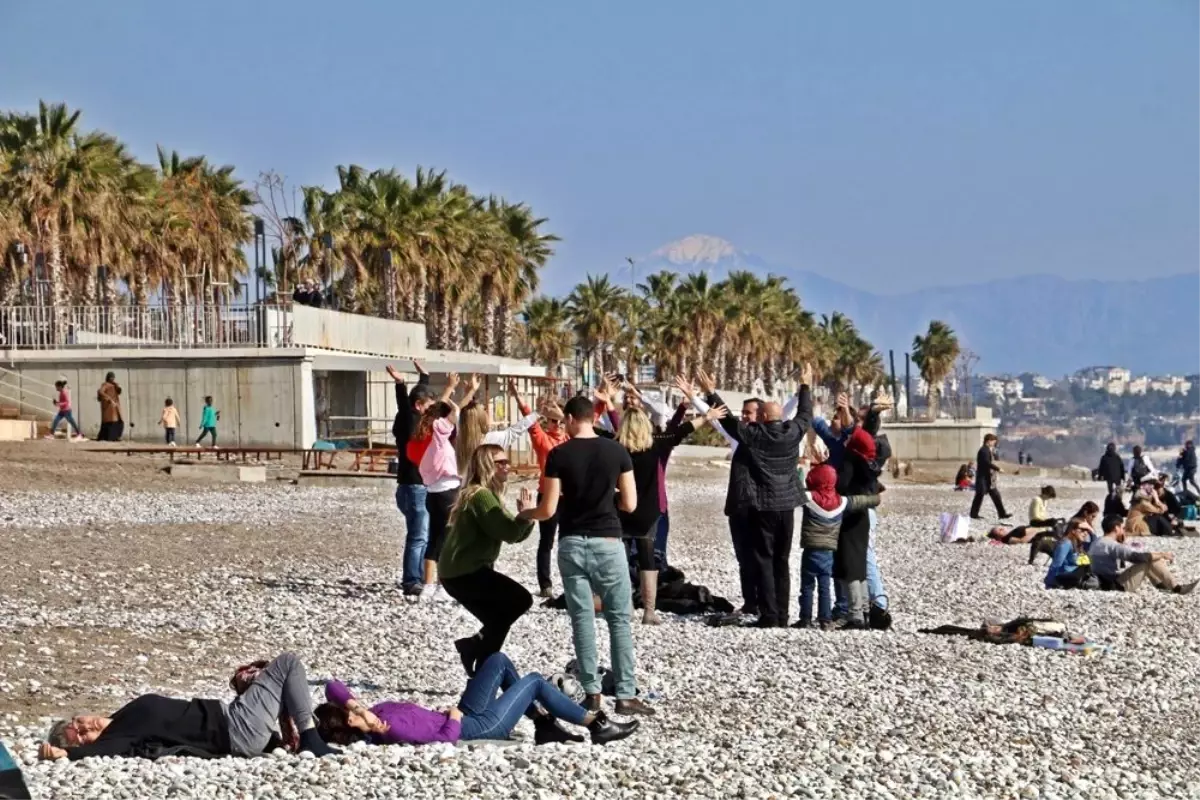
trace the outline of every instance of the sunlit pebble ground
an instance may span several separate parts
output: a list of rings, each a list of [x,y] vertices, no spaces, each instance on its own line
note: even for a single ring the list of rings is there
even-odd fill
[[[1198,598],[1156,593],[1046,592],[1041,584],[1045,566],[1027,567],[1027,547],[937,544],[937,513],[965,510],[970,497],[942,487],[892,486],[886,493],[877,545],[897,624],[890,634],[709,628],[701,620],[670,617],[658,628],[635,627],[639,687],[657,695],[658,714],[632,739],[609,746],[533,747],[529,723],[521,722],[515,747],[367,747],[335,759],[109,760],[41,765],[33,755],[52,715],[78,710],[109,712],[141,691],[228,698],[227,677],[236,664],[290,649],[303,655],[316,697],[320,679],[337,675],[369,700],[399,697],[443,708],[455,700],[465,681],[450,641],[475,630],[475,622],[456,606],[407,603],[393,587],[404,529],[388,489],[317,490],[286,486],[190,487],[167,483],[136,491],[7,491],[0,495],[0,559],[5,575],[0,601],[0,735],[21,760],[36,798],[69,798],[714,797],[908,798],[913,797],[1174,798],[1200,796]],[[671,480],[671,561],[700,583],[738,603],[736,571],[722,508],[727,471],[713,467]],[[1111,654],[1092,657],[915,634],[919,627],[1022,615],[1050,616],[1112,646]],[[535,608],[513,630],[505,649],[524,670],[555,671],[573,656],[566,614]],[[506,550],[498,568],[533,587],[536,535]],[[1061,484],[1051,512],[1067,516],[1084,500],[1101,498],[1095,484]],[[1159,543],[1175,549],[1182,577],[1200,576],[1200,542],[1192,539]],[[1022,515],[1037,481],[1012,478],[1002,486],[1011,509]],[[799,592],[799,541],[792,587]]]

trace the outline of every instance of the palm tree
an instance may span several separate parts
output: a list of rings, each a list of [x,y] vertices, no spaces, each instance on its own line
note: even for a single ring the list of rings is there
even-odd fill
[[[944,322],[932,320],[925,336],[915,336],[913,340],[913,359],[928,387],[930,416],[936,420],[938,416],[938,406],[943,384],[952,369],[960,351],[960,346],[954,331]]]
[[[607,275],[596,277],[588,274],[585,282],[576,286],[567,299],[567,306],[570,322],[586,357],[594,360],[594,376],[602,375],[608,365],[604,362],[605,348],[615,340],[619,329],[616,311],[626,293],[623,289],[611,283]]]
[[[532,363],[545,364],[548,375],[555,376],[559,366],[569,353],[573,342],[573,334],[569,327],[569,314],[567,304],[559,299],[540,296],[531,299],[522,311],[522,316],[526,331],[525,337],[528,344]]]

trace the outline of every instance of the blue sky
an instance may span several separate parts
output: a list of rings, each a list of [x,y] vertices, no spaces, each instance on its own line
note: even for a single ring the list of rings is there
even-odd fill
[[[236,165],[244,178],[273,167],[296,184],[332,183],[335,164],[442,167],[475,190],[528,201],[563,239],[547,278],[554,289],[693,232],[717,235],[776,264],[805,269],[884,292],[1034,273],[1106,278],[1173,274],[1197,269],[1200,235],[1197,4],[1183,0],[1039,2],[694,3],[426,2],[211,1],[203,3],[61,1],[52,15],[36,0],[0,1],[0,108],[29,109],[42,97],[83,108],[86,124],[116,133],[147,160],[157,144]]]

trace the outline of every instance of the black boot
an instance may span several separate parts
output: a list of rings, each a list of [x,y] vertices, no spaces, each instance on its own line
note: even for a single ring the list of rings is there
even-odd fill
[[[305,751],[310,752],[318,758],[329,755],[340,755],[341,751],[326,744],[314,727],[300,733],[300,751]]]
[[[580,735],[574,734],[560,726],[555,719],[547,715],[534,717],[535,737],[535,744],[540,745],[552,743],[583,743],[584,737]]]
[[[598,712],[593,722],[588,727],[592,744],[603,744],[628,737],[637,730],[640,725],[639,721],[633,720],[624,723],[612,721],[602,712]]]
[[[474,677],[477,665],[477,651],[481,640],[476,636],[472,636],[456,640],[454,643],[455,648],[459,655],[468,677]]]

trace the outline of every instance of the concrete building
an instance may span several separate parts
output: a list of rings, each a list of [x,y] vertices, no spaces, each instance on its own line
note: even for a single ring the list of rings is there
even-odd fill
[[[242,318],[226,311],[219,334],[209,325],[200,336],[193,320],[211,317],[211,309],[183,310],[184,325],[121,327],[120,333],[73,323],[69,342],[38,335],[26,336],[13,349],[0,349],[0,406],[14,406],[48,421],[53,412],[53,382],[65,378],[71,385],[75,415],[86,435],[95,436],[100,422],[95,393],[110,370],[121,386],[126,438],[140,442],[162,441],[158,421],[165,398],[171,397],[182,413],[180,444],[197,435],[203,398],[210,395],[221,412],[218,443],[233,446],[311,447],[319,437],[341,430],[370,431],[376,442],[390,442],[390,424],[395,412],[393,381],[384,371],[389,362],[415,378],[412,359],[422,360],[438,384],[448,372],[479,373],[490,382],[493,395],[499,394],[497,378],[539,379],[545,370],[518,359],[479,354],[427,350],[424,325],[299,306],[248,309]],[[6,309],[10,326],[16,309]],[[511,415],[497,415],[498,423]]]

